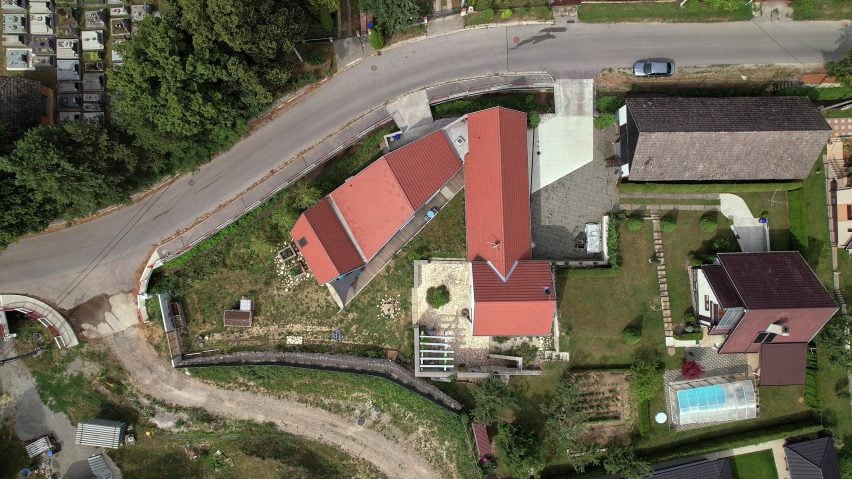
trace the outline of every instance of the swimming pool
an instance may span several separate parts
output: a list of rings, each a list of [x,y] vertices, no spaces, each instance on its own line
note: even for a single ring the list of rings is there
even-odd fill
[[[688,384],[681,385],[682,389],[676,391],[675,398],[676,405],[673,409],[673,419],[679,424],[693,424],[711,422],[718,422],[752,418],[756,417],[756,401],[753,383],[749,381],[738,381],[736,382],[707,385],[704,383],[690,388]]]

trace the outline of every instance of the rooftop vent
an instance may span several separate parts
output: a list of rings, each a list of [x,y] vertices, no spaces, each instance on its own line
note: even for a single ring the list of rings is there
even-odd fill
[[[458,146],[462,146],[466,141],[466,140],[463,135],[462,137],[460,134],[455,140],[455,144]]]

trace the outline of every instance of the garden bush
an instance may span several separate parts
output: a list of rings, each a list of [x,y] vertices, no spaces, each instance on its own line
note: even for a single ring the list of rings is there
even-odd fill
[[[622,335],[624,342],[629,345],[635,345],[639,343],[641,339],[641,330],[638,328],[632,326],[628,326],[623,330]]]
[[[489,8],[482,11],[481,12],[481,17],[485,22],[493,20],[495,14],[494,10]]]
[[[384,41],[383,36],[381,32],[378,28],[374,28],[370,33],[369,38],[370,44],[373,48],[377,50],[381,49],[384,45]]]
[[[502,10],[500,15],[501,19],[507,19],[511,17],[513,12],[512,11],[511,9],[505,9],[503,10]]]
[[[540,123],[541,117],[540,119],[540,114],[537,112],[530,112],[527,117],[528,123],[528,127],[531,128],[536,128]]]
[[[717,230],[718,226],[718,219],[717,214],[713,213],[709,213],[702,216],[699,222],[699,227],[702,231],[707,233],[711,233]]]
[[[525,17],[528,13],[528,12],[527,8],[523,7],[519,7],[514,10],[516,15],[520,17]]]
[[[495,5],[495,0],[476,0],[474,5],[476,11],[483,11],[488,9],[492,9]]]
[[[442,286],[428,288],[427,293],[427,303],[433,308],[437,309],[449,303],[450,299],[450,295],[448,290],[445,285],[440,285]]]
[[[618,229],[619,220],[613,215],[611,215],[607,230],[607,248],[608,260],[610,268],[614,269],[619,267],[618,263],[619,243],[619,227]]]
[[[615,113],[620,107],[624,105],[624,99],[619,97],[613,96],[603,96],[598,98],[596,102],[596,106],[597,110],[603,113]]]
[[[550,18],[552,13],[551,9],[547,6],[538,6],[531,9],[531,14],[536,17],[543,19]]]
[[[668,233],[673,232],[676,228],[676,222],[674,217],[669,215],[665,215],[667,216],[662,217],[660,221],[660,227],[662,231]]]
[[[685,379],[696,379],[700,378],[704,375],[704,371],[701,365],[694,361],[683,361],[681,372]]]
[[[325,62],[325,58],[320,50],[312,48],[305,51],[304,58],[307,63],[315,66],[323,64]]]
[[[629,231],[636,232],[641,230],[643,225],[643,219],[638,215],[631,215],[627,221],[627,227]]]
[[[741,6],[741,2],[738,0],[705,0],[705,3],[712,8],[716,10],[733,11],[737,9]]]
[[[615,124],[616,119],[615,114],[611,113],[603,113],[596,117],[594,121],[596,129],[602,130],[611,127]]]

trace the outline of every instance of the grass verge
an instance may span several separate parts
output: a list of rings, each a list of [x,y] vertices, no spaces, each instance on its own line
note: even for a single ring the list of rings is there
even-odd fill
[[[678,2],[644,2],[581,4],[578,13],[580,21],[588,23],[645,22],[712,22],[745,21],[752,20],[752,11],[750,5],[744,5],[732,11],[728,11],[713,9],[704,3],[692,0],[686,3],[685,7],[680,7]]]
[[[796,0],[793,4],[793,20],[839,20],[852,19],[852,3],[847,0]]]

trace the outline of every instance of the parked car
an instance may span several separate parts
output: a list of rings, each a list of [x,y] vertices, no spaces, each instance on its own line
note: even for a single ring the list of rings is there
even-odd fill
[[[633,70],[636,77],[670,76],[675,73],[675,65],[674,60],[662,58],[651,58],[647,59],[639,60],[634,64]]]

